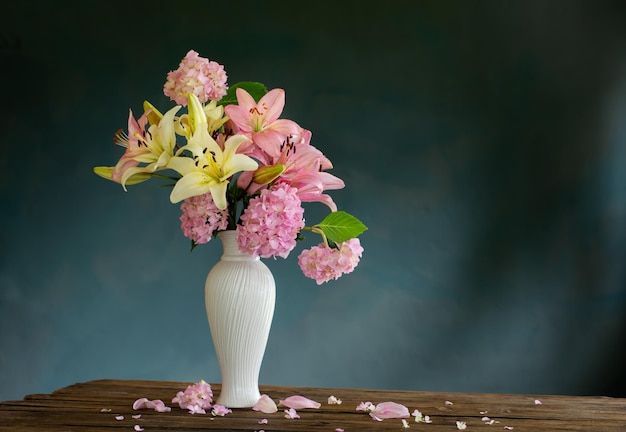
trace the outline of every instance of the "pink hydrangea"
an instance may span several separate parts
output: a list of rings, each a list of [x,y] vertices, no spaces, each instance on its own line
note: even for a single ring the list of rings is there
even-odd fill
[[[203,380],[189,386],[183,391],[179,391],[176,396],[172,399],[172,403],[178,403],[181,409],[186,409],[193,414],[205,414],[207,409],[212,408],[212,401],[213,393],[210,385]]]
[[[223,66],[218,63],[199,56],[196,51],[190,50],[180,63],[179,68],[174,71],[170,71],[167,76],[167,80],[164,86],[164,94],[179,105],[187,105],[187,93],[194,93],[202,104],[210,100],[220,100],[227,92],[228,85],[226,85],[227,77]]]
[[[353,238],[338,245],[340,248],[332,248],[322,244],[315,246],[310,249],[302,251],[298,258],[298,263],[304,275],[312,279],[315,279],[318,285],[333,279],[339,278],[343,274],[351,273],[358,264],[362,254],[363,249],[358,238]]]
[[[286,258],[295,246],[297,234],[304,226],[304,210],[301,205],[301,201],[297,194],[297,189],[283,183],[276,185],[269,189],[264,189],[260,195],[250,200],[249,204],[241,217],[242,224],[237,229],[237,239],[240,249],[254,256],[259,256],[266,258],[278,256]]]
[[[205,194],[191,197],[183,201],[181,205],[181,209],[183,213],[180,217],[182,231],[186,237],[192,240],[197,244],[204,244],[211,240],[213,233],[217,230],[225,230],[228,225],[228,214],[227,210],[219,210],[213,201],[211,192]]]

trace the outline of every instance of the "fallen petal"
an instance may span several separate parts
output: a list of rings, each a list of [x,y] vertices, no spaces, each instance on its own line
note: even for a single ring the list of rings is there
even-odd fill
[[[431,423],[429,416],[424,416],[419,410],[415,409],[413,413],[411,415],[415,417],[415,422],[419,423],[422,422],[427,423]]]
[[[542,402],[540,400],[536,399],[535,399],[534,403],[536,404],[534,405],[542,405]]]
[[[158,412],[170,412],[172,408],[165,406],[165,403],[161,400],[152,400],[154,401],[150,401],[146,402],[146,407],[153,409]]]
[[[224,406],[215,404],[213,407],[211,412],[213,416],[224,416],[227,414],[232,413],[232,410],[229,409]]]
[[[356,410],[359,411],[372,411],[376,408],[375,407],[372,402],[366,401],[368,402],[362,402],[357,406]]]
[[[133,420],[134,419],[138,419],[141,418],[141,414],[135,414],[137,415],[132,415]]]
[[[144,427],[143,429],[140,425],[135,425],[134,428],[134,430],[138,432],[143,431],[144,431]]]
[[[405,429],[410,427],[409,423],[404,419],[402,419],[402,424],[404,429],[405,427]]]
[[[383,402],[378,404],[375,408],[370,414],[373,418],[381,419],[390,418],[406,418],[410,417],[410,415],[407,407],[403,405],[393,402]]]
[[[123,420],[124,418],[124,416],[122,415],[119,415],[115,416],[115,419],[119,421]]]
[[[111,412],[111,409],[105,408],[103,408],[99,411],[102,413],[107,413]]]
[[[336,404],[338,405],[342,403],[342,401],[334,396],[332,394],[328,399],[328,404],[331,405]]]
[[[170,412],[171,408],[166,406],[162,400],[155,400],[151,401],[144,397],[145,398],[140,398],[135,401],[132,406],[134,410],[145,409],[153,409],[158,412]]]
[[[274,401],[267,395],[263,394],[257,402],[252,408],[253,410],[258,411],[265,413],[274,413],[278,411],[278,409]]]
[[[262,419],[258,421],[258,424],[268,424],[268,419]]]
[[[134,410],[137,410],[146,408],[146,402],[148,402],[148,399],[144,397],[145,398],[140,398],[135,401],[132,406]]]
[[[510,426],[505,426],[504,429],[507,430],[513,430],[514,428]]]
[[[313,408],[315,409],[320,408],[321,404],[317,402],[302,396],[296,395],[288,397],[284,400],[279,400],[279,405],[286,406],[286,407],[296,409]]]
[[[453,404],[453,402],[449,401],[445,401],[445,405],[450,406],[454,405]]]
[[[458,430],[465,430],[467,427],[466,423],[461,421],[457,421],[456,424]]]
[[[191,414],[206,414],[206,410],[199,405],[197,404],[193,405],[187,405],[188,413]]]
[[[301,417],[299,416],[294,408],[289,408],[288,410],[284,410],[285,414],[285,418],[290,419],[297,419]]]

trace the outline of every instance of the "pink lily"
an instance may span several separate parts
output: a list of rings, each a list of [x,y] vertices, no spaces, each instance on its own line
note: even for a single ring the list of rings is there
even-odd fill
[[[315,409],[320,408],[321,404],[315,401],[299,395],[294,395],[296,396],[291,396],[279,401],[279,405],[285,406],[289,408],[298,409],[309,408],[313,408]]]
[[[343,181],[337,177],[329,173],[323,172],[300,172],[287,182],[292,186],[298,189],[297,194],[302,202],[320,202],[326,204],[333,212],[337,210],[337,206],[329,195],[321,193],[325,190],[342,189],[345,185]]]
[[[175,128],[175,115],[181,106],[176,106],[161,117],[158,124],[152,124],[146,132],[145,127],[150,116],[151,109],[146,110],[139,120],[135,122],[131,110],[128,123],[129,135],[127,136],[121,132],[116,133],[116,143],[126,148],[126,152],[114,167],[94,167],[95,173],[103,177],[120,183],[126,191],[126,184],[135,184],[149,179],[152,173],[168,168],[168,164],[173,154],[176,143]],[[139,163],[148,164],[140,167]]]
[[[263,96],[257,104],[252,96],[242,88],[236,88],[236,94],[239,105],[229,105],[225,107],[225,112],[241,133],[251,138],[254,143],[264,152],[273,157],[277,157],[280,153],[280,147],[287,137],[299,133],[301,129],[299,125],[292,120],[278,119],[284,107],[285,101],[285,93],[283,89],[273,89]]]
[[[144,112],[140,118],[136,120],[133,115],[132,110],[129,110],[128,125],[128,135],[121,129],[115,134],[114,143],[126,149],[124,154],[114,167],[97,167],[93,170],[100,176],[118,183],[122,183],[122,176],[131,168],[136,167],[139,163],[137,158],[150,152],[143,143],[146,138],[146,127],[148,120],[149,111]],[[142,175],[135,175],[125,181],[128,184],[135,184],[149,179],[150,175],[144,174]]]
[[[305,129],[295,138],[289,136],[281,146],[280,153],[276,158],[268,155],[256,156],[268,166],[281,164],[284,168],[277,181],[286,183],[298,189],[298,195],[302,202],[321,202],[325,204],[333,211],[337,211],[337,206],[329,195],[323,194],[323,191],[340,189],[346,186],[342,180],[324,170],[332,168],[332,164],[329,159],[325,157],[321,151],[310,144],[311,132]],[[238,180],[239,187],[246,189],[251,195],[266,185],[257,184],[252,182],[254,173],[248,172],[241,175]]]

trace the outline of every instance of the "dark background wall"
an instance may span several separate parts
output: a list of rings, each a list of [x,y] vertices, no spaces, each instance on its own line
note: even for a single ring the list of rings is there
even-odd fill
[[[79,381],[102,378],[127,378],[216,382],[220,378],[204,310],[203,285],[205,276],[222,251],[216,242],[192,251],[179,229],[179,207],[169,203],[167,191],[154,182],[123,189],[92,174],[92,166],[115,163],[121,152],[111,142],[115,130],[125,127],[129,108],[139,112],[144,98],[164,109],[170,106],[161,89],[167,75],[190,48],[226,66],[230,83],[254,79],[287,90],[286,116],[313,131],[313,142],[335,163],[334,173],[347,183],[346,189],[332,193],[339,207],[360,217],[370,228],[361,239],[366,252],[355,273],[321,287],[300,275],[295,252],[286,260],[267,260],[277,280],[278,300],[260,382],[271,384],[484,392],[626,395],[624,334],[626,325],[626,9],[620,1],[435,1],[429,2],[133,1],[83,2],[63,0],[53,2],[14,1],[1,6],[0,23],[0,145],[0,400],[22,398],[26,393],[45,392]],[[307,206],[307,220],[325,214],[322,205]]]

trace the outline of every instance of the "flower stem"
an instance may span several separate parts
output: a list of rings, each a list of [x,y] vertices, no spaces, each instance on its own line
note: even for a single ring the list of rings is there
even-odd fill
[[[326,247],[330,247],[326,236],[322,229],[315,225],[310,227],[308,226],[303,227],[302,229],[305,230],[314,232],[322,236],[323,240],[324,243]]]

